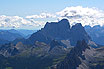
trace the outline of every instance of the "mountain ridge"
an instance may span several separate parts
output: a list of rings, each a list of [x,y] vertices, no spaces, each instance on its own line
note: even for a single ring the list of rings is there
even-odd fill
[[[29,40],[33,43],[34,41],[38,41],[42,42],[49,43],[53,40],[60,40],[58,41],[63,40],[68,40],[72,43],[69,44],[74,45],[75,45],[78,40],[82,40],[85,39],[88,43],[89,39],[90,41],[91,39],[84,29],[84,27],[79,23],[71,27],[73,28],[70,28],[70,25],[67,19],[62,19],[61,21],[57,22],[53,22],[49,23],[47,22],[45,26],[43,27],[45,28],[43,28],[30,36]],[[76,37],[78,38],[73,40],[74,37]],[[80,35],[77,35],[78,34]],[[75,42],[72,42],[73,41]]]

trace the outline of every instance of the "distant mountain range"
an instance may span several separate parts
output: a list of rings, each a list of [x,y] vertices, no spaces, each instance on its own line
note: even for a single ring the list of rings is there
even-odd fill
[[[34,33],[38,31],[36,30],[31,30],[21,29],[17,29],[18,32],[22,33],[23,36],[27,38],[27,37],[32,36],[30,35]]]
[[[31,37],[29,36],[35,32],[37,31],[33,30],[24,30],[20,29],[22,30],[18,29],[20,30],[11,29],[9,30],[0,30],[0,44],[4,44],[12,41],[18,38],[26,38]]]
[[[100,25],[97,25],[93,27],[89,26],[85,26],[85,29],[86,31],[91,37],[94,42],[101,45],[104,45],[104,26],[101,27]]]
[[[7,30],[9,31],[5,30],[0,30],[0,38],[2,42],[3,39],[6,44],[6,41],[12,41],[16,39],[17,38],[23,38],[23,36],[18,33],[12,33],[12,31]],[[1,43],[1,44],[2,44],[3,43]]]
[[[27,39],[23,38],[17,38],[11,42],[1,45],[0,46],[0,68],[3,69],[35,69],[33,68],[40,69],[104,69],[104,47],[101,47],[92,41],[92,40],[85,30],[83,26],[79,23],[76,24],[71,27],[70,28],[70,24],[67,19],[62,19],[61,21],[57,22],[50,22],[52,23],[47,22],[45,26],[40,30],[34,33],[28,38]],[[8,33],[18,34],[20,32],[18,31],[13,30]],[[2,31],[7,33],[9,31]],[[5,37],[9,39],[10,39],[11,35],[10,37]],[[22,31],[20,34],[22,33],[23,35]],[[1,33],[2,35],[2,32]]]

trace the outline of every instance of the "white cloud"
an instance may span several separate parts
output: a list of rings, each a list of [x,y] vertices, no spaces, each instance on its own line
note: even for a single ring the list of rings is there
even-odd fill
[[[21,17],[17,16],[7,16],[4,15],[0,16],[0,27],[13,27],[17,28],[21,26],[22,25],[26,25],[26,24],[30,25],[31,23],[30,22],[26,20]]]
[[[83,26],[88,25],[93,26],[98,25],[103,26],[104,24],[104,11],[100,10],[96,8],[92,8],[84,7],[86,8],[79,6],[75,6],[77,7],[67,7],[61,11],[59,12],[54,13],[56,14],[46,13],[41,13],[40,15],[36,15],[26,16],[25,18],[17,16],[11,16],[1,15],[0,18],[0,27],[13,28],[20,28],[24,26],[29,26],[35,28],[39,28],[37,29],[44,27],[44,26],[48,20],[49,23],[50,22],[56,21],[56,19],[60,19],[58,20],[65,18],[67,18],[72,26],[73,25],[76,23],[82,23]]]
[[[56,18],[56,15],[49,13],[42,13],[38,15],[36,15],[26,16],[26,18],[32,18],[30,19],[41,18]]]
[[[32,22],[30,23],[34,23],[34,25],[32,26],[36,27],[40,27],[41,28],[42,26],[43,28],[46,22],[44,21],[36,21],[33,19],[28,20]]]
[[[38,28],[42,27],[43,23],[42,25],[42,22],[36,21],[37,22],[30,20],[26,19],[22,17],[16,16],[9,16],[1,15],[0,18],[0,27],[7,28],[22,28],[27,26],[34,27],[40,27]]]
[[[104,24],[104,12],[103,11],[96,8],[89,8],[87,7],[85,8],[81,6],[76,6],[78,7],[67,7],[63,10],[62,11],[55,13],[60,16],[58,17],[59,19],[66,18],[68,19],[71,24],[72,25],[76,23],[74,22],[78,23],[82,23],[83,26],[88,25],[93,26],[98,25],[103,26]]]

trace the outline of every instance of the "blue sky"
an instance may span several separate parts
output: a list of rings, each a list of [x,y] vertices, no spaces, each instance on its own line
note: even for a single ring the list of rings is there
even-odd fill
[[[104,10],[104,6],[103,8],[104,4],[104,0],[0,0],[0,15],[4,15],[15,16],[13,15],[24,16],[22,17],[29,15],[38,14],[42,12],[50,12],[54,13],[58,11],[60,11],[66,7],[75,6],[91,7],[96,7],[102,10]]]
[[[72,17],[76,17],[76,15],[79,15],[83,18],[74,19],[74,21],[73,23],[73,19],[71,20],[69,19],[72,24],[79,21],[78,20],[80,19],[80,23],[82,23],[84,25],[99,25],[103,26],[104,24],[104,0],[0,0],[0,30],[1,28],[5,29],[12,28],[17,28],[34,29],[38,29],[44,27],[45,23],[48,21],[58,21],[56,20],[62,17],[61,15],[63,14],[67,14],[66,13],[65,10],[66,7],[69,7],[66,11],[68,11],[68,16],[72,16],[73,12],[70,12],[74,10],[76,12],[78,12]],[[91,8],[94,7],[100,9],[100,10],[95,9]],[[60,12],[62,13],[61,14],[57,14],[57,12]],[[85,14],[86,15],[89,16],[86,18]],[[88,19],[89,20],[82,20],[84,19]],[[64,10],[64,12],[62,12],[60,11]],[[103,10],[103,12],[99,11],[102,10]],[[80,10],[80,13],[83,13],[81,14],[79,14],[79,13]],[[92,18],[88,18],[90,17],[94,17]],[[33,19],[35,20],[30,20]],[[79,6],[81,7],[78,7]],[[87,13],[89,14],[86,14]]]

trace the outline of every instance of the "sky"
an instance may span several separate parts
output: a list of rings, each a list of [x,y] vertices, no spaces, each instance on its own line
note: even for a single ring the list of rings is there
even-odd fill
[[[25,16],[29,15],[38,14],[42,12],[50,12],[54,13],[63,9],[66,7],[73,6],[77,6],[90,7],[94,7],[98,8],[102,10],[104,10],[104,6],[103,8],[104,4],[104,0],[0,0],[0,15],[8,15],[12,16],[16,15],[21,16]]]
[[[61,11],[67,7],[75,7],[80,6],[84,8],[89,7],[87,8],[91,8],[94,7],[99,9],[103,11],[104,11],[104,0],[0,0],[0,15],[2,19],[6,19],[4,21],[8,22],[9,19],[9,21],[14,18],[15,20],[15,18],[20,19],[20,21],[24,19],[26,19],[26,20],[28,20],[27,17],[28,16],[37,15],[41,15],[41,13],[50,13],[46,15],[48,15],[52,13],[52,16],[51,15],[50,18],[45,19],[47,18],[45,18],[37,19],[39,18],[34,19],[36,23],[36,21],[42,21],[39,23],[41,23],[45,24],[42,22],[51,21],[56,21],[57,17],[56,19],[55,16],[54,15],[56,12],[60,12]],[[3,24],[2,22],[0,26],[3,28],[5,27],[5,28],[9,28],[7,25],[6,27],[4,26],[4,22]],[[18,25],[19,28],[19,24],[18,23],[14,25],[18,26],[16,25]],[[12,17],[14,16],[19,16],[17,17]],[[14,29],[14,27],[16,26],[12,25]],[[53,17],[54,16],[54,18],[51,18],[51,17]],[[30,26],[33,25],[32,23]],[[38,27],[39,26],[35,27],[38,28]],[[45,15],[47,14],[42,14]],[[4,15],[6,16],[1,16]],[[24,20],[25,22],[27,21]],[[36,28],[31,28],[34,29]],[[7,17],[8,16],[10,17]],[[9,23],[8,24],[9,26]]]

